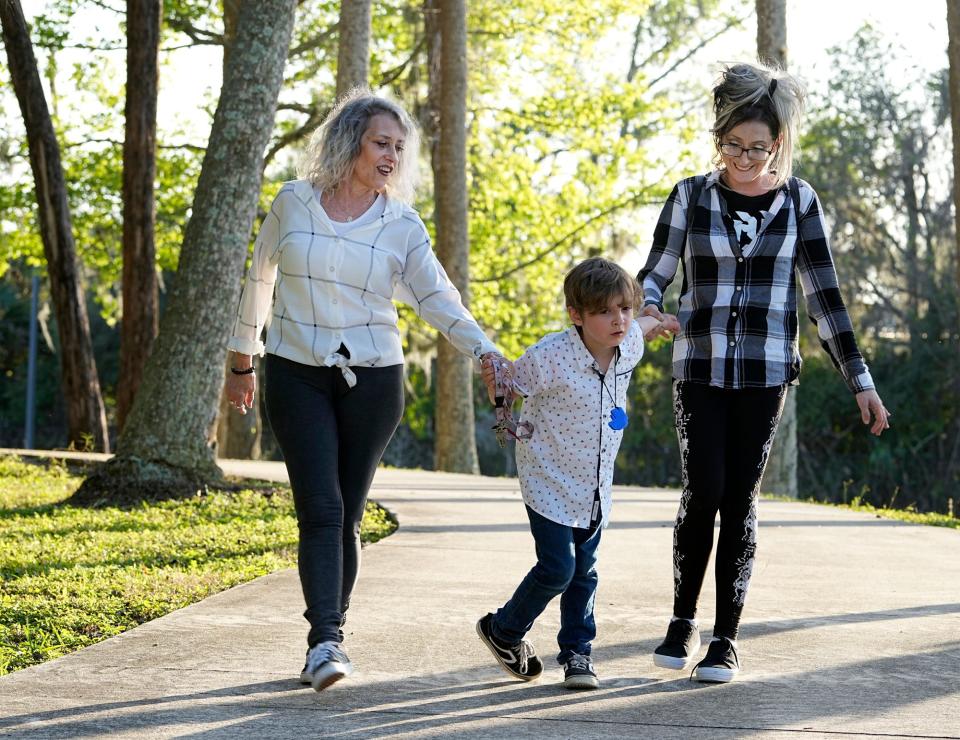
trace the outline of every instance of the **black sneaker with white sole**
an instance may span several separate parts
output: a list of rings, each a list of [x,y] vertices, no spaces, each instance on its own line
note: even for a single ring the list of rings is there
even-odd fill
[[[740,670],[739,660],[735,643],[726,637],[715,638],[708,646],[706,657],[696,665],[692,677],[696,680],[703,682],[709,682],[724,683],[732,681]]]
[[[693,661],[700,648],[701,643],[698,629],[695,623],[686,619],[674,619],[669,625],[664,641],[654,651],[653,659],[656,666],[676,670],[683,670]]]
[[[596,689],[600,685],[590,656],[574,653],[566,662],[564,666],[564,687],[570,689]]]
[[[531,644],[525,640],[513,645],[507,644],[494,637],[491,630],[492,614],[488,613],[477,622],[476,629],[480,638],[489,649],[504,670],[511,675],[522,680],[529,681],[537,678],[543,673],[543,665]]]
[[[322,691],[353,672],[352,664],[339,643],[333,642],[321,642],[308,650],[305,664],[300,676],[301,683],[311,685],[317,692]]]

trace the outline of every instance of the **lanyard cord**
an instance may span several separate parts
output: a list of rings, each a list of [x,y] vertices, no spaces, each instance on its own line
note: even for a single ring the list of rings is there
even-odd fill
[[[617,394],[617,376],[616,367],[618,357],[615,357],[613,361],[614,389],[612,395],[609,389],[605,384],[605,380],[606,374],[602,374],[595,365],[590,367],[601,381],[601,420],[603,416],[603,391],[606,390],[608,396],[610,396],[613,407],[618,407]],[[608,367],[608,373],[611,371]],[[602,420],[601,422],[601,431],[602,429]]]
[[[603,395],[604,389],[610,395],[614,407],[617,406],[616,394],[617,390],[617,362],[619,355],[619,348],[613,360],[614,391],[612,396],[605,383],[605,378],[606,374],[600,372],[596,366],[592,364],[591,368],[600,380],[601,389],[600,392],[600,443],[598,447],[597,468],[597,487],[596,492],[598,497],[601,485],[601,454],[604,422],[603,405]],[[608,367],[608,374],[611,369]]]

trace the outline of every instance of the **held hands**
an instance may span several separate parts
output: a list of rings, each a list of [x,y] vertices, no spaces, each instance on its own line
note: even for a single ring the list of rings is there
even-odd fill
[[[873,423],[869,431],[879,437],[884,430],[890,428],[889,419],[892,414],[886,409],[875,389],[869,389],[856,394],[856,401],[861,413],[862,422],[866,425],[871,423],[871,413],[873,417]]]
[[[484,383],[488,391],[488,395],[491,403],[495,403],[495,363],[499,365],[500,370],[504,373],[508,382],[512,380],[514,371],[513,363],[498,353],[490,352],[481,356],[481,375]]]
[[[656,306],[651,304],[644,307],[640,313],[640,317],[652,317],[661,323],[644,332],[644,339],[648,341],[660,337],[667,337],[678,334],[680,330],[679,323],[675,315],[661,312]]]
[[[229,404],[242,414],[246,414],[248,409],[253,408],[256,385],[256,377],[254,373],[238,375],[228,371],[225,387],[225,391]],[[248,367],[251,361],[248,355],[246,364],[239,364],[242,362],[238,356],[237,368]]]

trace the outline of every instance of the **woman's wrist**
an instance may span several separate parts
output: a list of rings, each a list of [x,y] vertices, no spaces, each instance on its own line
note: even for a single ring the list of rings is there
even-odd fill
[[[251,355],[236,353],[235,351],[231,365],[231,372],[238,375],[254,373],[253,361]]]

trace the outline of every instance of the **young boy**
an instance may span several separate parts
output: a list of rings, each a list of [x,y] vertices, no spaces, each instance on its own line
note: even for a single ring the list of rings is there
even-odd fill
[[[544,666],[525,636],[552,598],[560,594],[561,624],[557,660],[565,669],[564,687],[589,690],[599,685],[591,658],[591,643],[595,636],[594,601],[598,578],[595,566],[602,528],[609,520],[614,462],[628,419],[624,411],[630,375],[643,354],[644,338],[679,330],[675,316],[665,315],[663,322],[649,317],[634,318],[634,308],[643,296],[635,280],[614,262],[592,257],[575,266],[564,279],[564,290],[568,313],[573,325],[565,331],[549,334],[528,349],[512,366],[515,392],[524,397],[521,422],[533,423],[532,436],[515,444],[518,475],[538,560],[505,605],[480,619],[476,626],[479,636],[507,672],[524,681],[538,678]],[[495,377],[491,362],[484,363],[483,378],[492,396]]]

